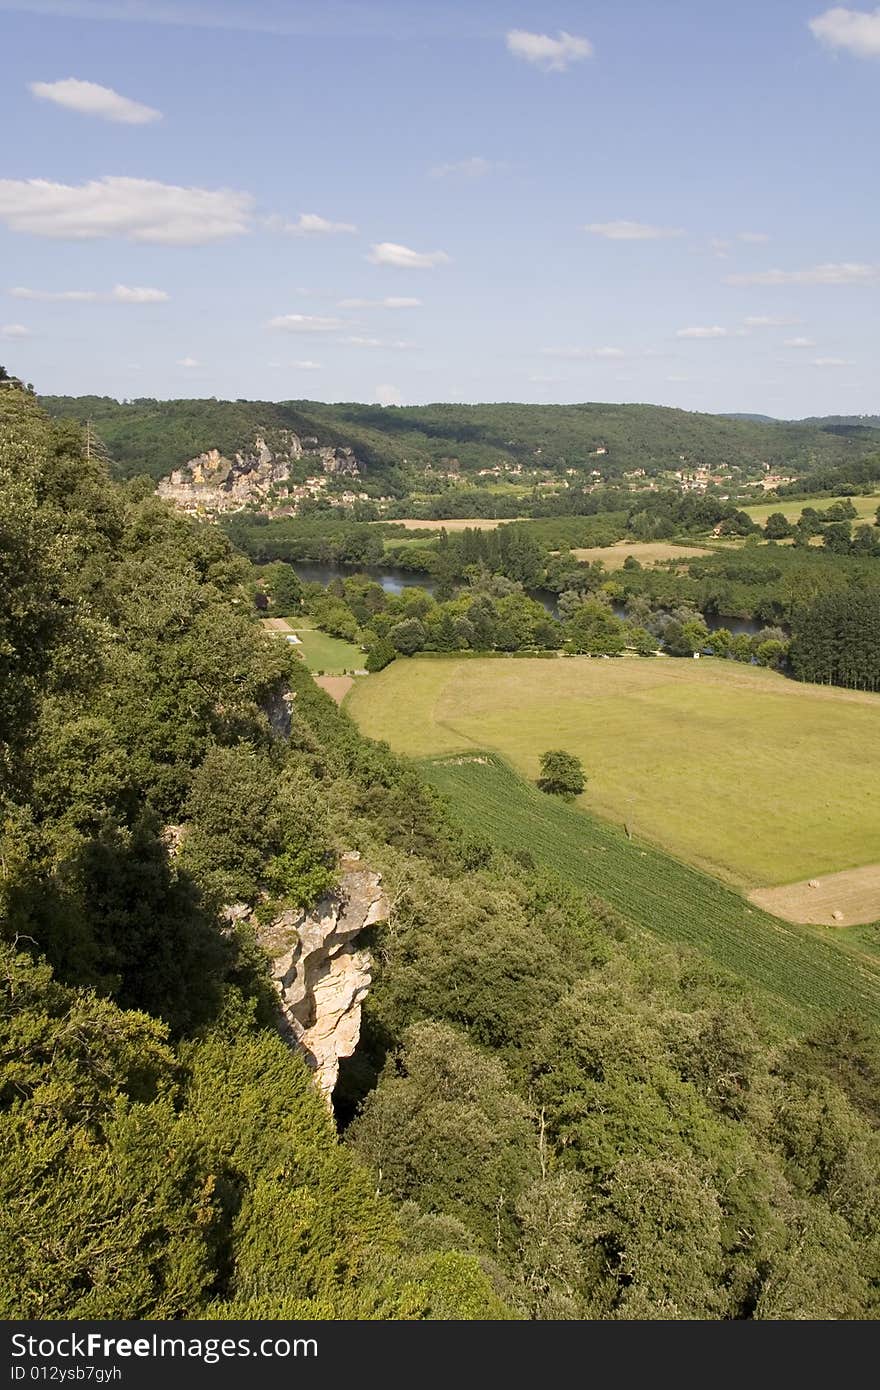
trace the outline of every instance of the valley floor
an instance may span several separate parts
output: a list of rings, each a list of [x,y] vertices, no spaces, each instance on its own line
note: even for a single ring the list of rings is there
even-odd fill
[[[880,796],[876,787],[880,758],[880,696],[796,683],[769,671],[713,660],[559,658],[545,659],[448,657],[403,659],[354,686],[345,705],[366,735],[388,741],[397,752],[420,758],[475,749],[496,751],[531,782],[538,776],[540,755],[549,748],[562,748],[581,757],[589,780],[579,805],[740,888],[753,889],[797,882],[875,863],[880,845]],[[880,892],[873,914],[880,919]]]

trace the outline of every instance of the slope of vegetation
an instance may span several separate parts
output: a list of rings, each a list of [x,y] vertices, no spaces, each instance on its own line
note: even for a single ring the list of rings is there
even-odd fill
[[[788,925],[749,906],[744,899],[715,880],[555,798],[540,794],[494,754],[477,753],[428,760],[423,765],[427,778],[450,799],[454,813],[469,832],[487,835],[508,851],[528,852],[537,864],[555,872],[575,888],[599,895],[628,918],[670,943],[689,945],[775,999],[771,1007],[789,1018],[850,1008],[874,1025],[880,1024],[880,962],[854,955],[808,929]]]
[[[483,834],[457,830],[417,772],[359,734],[280,641],[263,635],[248,602],[251,572],[218,530],[185,521],[135,486],[112,485],[76,430],[51,425],[22,391],[0,388],[0,907],[4,1001],[0,1022],[0,1313],[7,1318],[852,1318],[878,1315],[880,1051],[864,1020],[831,1019],[798,1038],[763,1020],[732,977],[630,928],[609,906],[584,899],[527,857],[507,858]],[[342,1141],[313,1089],[304,1063],[282,1044],[257,943],[221,911],[231,901],[270,911],[309,902],[333,880],[337,851],[355,848],[384,875],[394,909],[371,937],[376,979],[366,1009],[364,1043],[346,1069],[337,1099]],[[287,683],[293,688],[290,739],[274,736],[267,716]]]
[[[122,403],[106,397],[46,397],[43,404],[52,415],[90,421],[124,477],[144,472],[158,478],[204,450],[216,447],[228,455],[252,443],[256,430],[267,436],[279,427],[319,438],[322,444],[349,444],[367,464],[369,473],[385,477],[390,486],[405,476],[421,476],[427,465],[443,471],[453,464],[465,474],[507,463],[552,469],[599,466],[609,476],[640,466],[649,473],[693,463],[730,464],[750,469],[765,463],[806,470],[856,460],[877,447],[873,435],[862,439],[828,432],[816,424],[765,424],[642,404],[596,404],[548,406],[514,404],[383,407],[351,403],[327,404],[309,401],[271,402],[143,399]]]

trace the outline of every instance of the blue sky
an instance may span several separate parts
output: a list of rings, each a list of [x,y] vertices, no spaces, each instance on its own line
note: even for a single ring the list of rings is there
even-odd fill
[[[398,0],[310,3],[282,0],[0,0],[0,267],[0,360],[47,392],[422,402],[434,400],[635,401],[779,415],[878,412],[880,258],[875,144],[880,90],[880,10],[825,6],[821,1],[598,0],[594,3]]]

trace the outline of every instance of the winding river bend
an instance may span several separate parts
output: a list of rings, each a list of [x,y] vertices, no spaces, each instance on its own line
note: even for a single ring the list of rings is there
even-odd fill
[[[347,579],[354,573],[365,573],[390,594],[399,594],[408,587],[419,587],[433,594],[436,588],[436,581],[428,574],[395,568],[364,567],[352,568],[330,563],[294,562],[292,568],[303,582],[319,583],[325,586],[334,578]],[[718,616],[707,614],[706,623],[710,631],[720,628],[726,628],[735,635],[742,633],[752,636],[761,631],[764,624],[750,618]],[[557,593],[544,589],[528,590],[530,596],[542,604],[553,617],[558,616]],[[614,610],[619,617],[626,617],[623,606],[615,603]]]

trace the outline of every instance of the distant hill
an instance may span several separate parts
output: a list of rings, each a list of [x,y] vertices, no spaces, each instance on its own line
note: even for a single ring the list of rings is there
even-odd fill
[[[722,418],[733,420],[767,424],[773,424],[780,423],[777,418],[761,414],[732,412],[723,412]]]
[[[281,429],[316,438],[321,445],[353,447],[372,482],[386,480],[397,492],[424,475],[425,467],[473,473],[505,462],[562,471],[568,467],[600,467],[607,478],[641,466],[648,474],[683,466],[731,464],[752,470],[764,463],[798,473],[862,458],[878,445],[874,438],[829,431],[818,422],[764,422],[641,404],[536,405],[508,403],[478,405],[436,404],[420,407],[391,407],[346,403],[142,399],[121,403],[109,397],[42,397],[48,413],[87,421],[108,450],[121,477],[146,473],[158,479],[209,448],[228,456],[252,445],[255,435]]]

